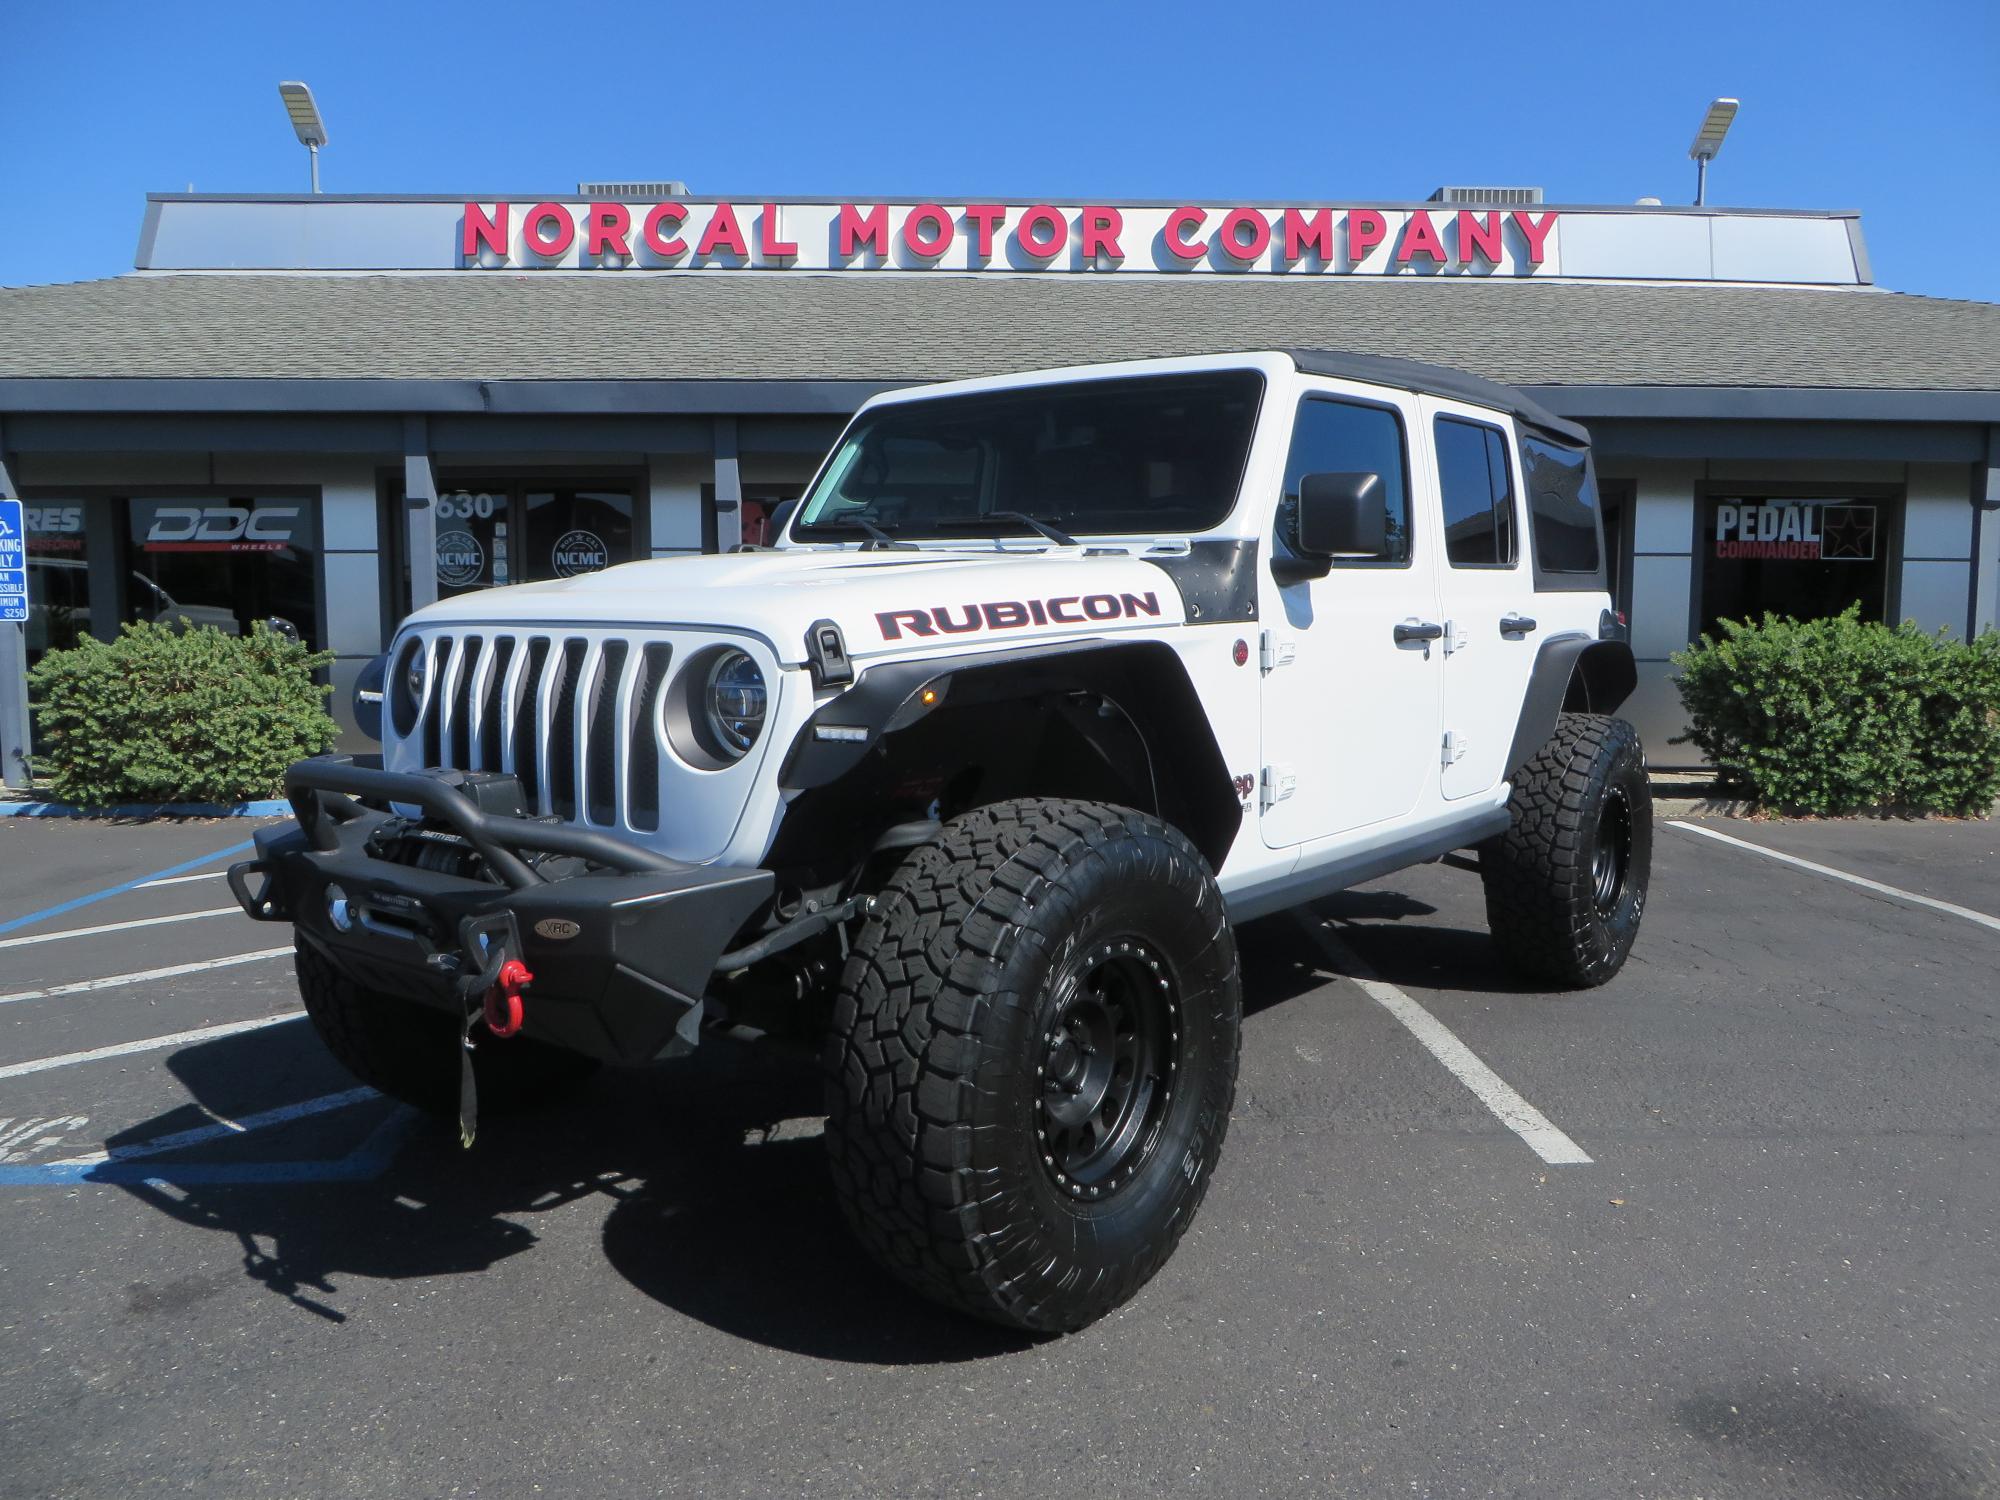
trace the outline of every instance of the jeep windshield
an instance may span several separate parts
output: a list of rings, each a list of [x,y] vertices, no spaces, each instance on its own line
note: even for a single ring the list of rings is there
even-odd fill
[[[868,413],[851,428],[803,503],[790,535],[796,541],[943,539],[971,536],[1046,536],[1025,517],[1072,535],[1189,533],[1210,529],[1228,514],[1240,484],[1265,382],[1256,370],[1223,371],[1054,384],[893,404]]]

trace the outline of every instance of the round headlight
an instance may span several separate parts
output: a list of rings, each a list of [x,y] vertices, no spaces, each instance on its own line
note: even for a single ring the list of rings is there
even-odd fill
[[[428,672],[428,653],[420,647],[411,653],[406,668],[406,686],[412,704],[422,705]]]
[[[748,654],[732,648],[718,655],[709,670],[703,700],[709,725],[719,749],[731,759],[740,759],[756,741],[764,725],[767,695],[764,675]]]

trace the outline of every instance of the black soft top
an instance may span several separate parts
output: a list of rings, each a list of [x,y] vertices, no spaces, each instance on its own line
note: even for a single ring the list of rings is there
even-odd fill
[[[1383,385],[1456,399],[1506,412],[1562,441],[1587,446],[1589,439],[1586,429],[1552,413],[1515,387],[1442,366],[1397,357],[1305,349],[1283,350],[1301,372]]]

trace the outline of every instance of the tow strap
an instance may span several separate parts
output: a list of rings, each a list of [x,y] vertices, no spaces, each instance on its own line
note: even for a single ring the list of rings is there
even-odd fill
[[[468,917],[461,923],[460,936],[465,953],[481,955],[484,961],[476,972],[461,975],[456,984],[463,1017],[458,1042],[459,1082],[459,1122],[462,1149],[470,1149],[476,1136],[478,1107],[476,1078],[472,1055],[477,1045],[473,1027],[483,1022],[490,1037],[503,1040],[519,1034],[525,1021],[525,994],[534,977],[519,956],[519,931],[511,912],[482,917]]]

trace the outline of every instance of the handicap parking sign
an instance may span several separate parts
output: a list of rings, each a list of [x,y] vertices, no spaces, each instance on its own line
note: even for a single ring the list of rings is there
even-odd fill
[[[0,619],[17,623],[28,618],[28,530],[20,512],[20,500],[0,500]]]
[[[0,500],[0,620],[19,622],[28,618],[28,530],[20,512],[20,500]]]
[[[26,552],[26,537],[22,502],[18,499],[0,498],[0,622],[25,622],[28,617]]]

